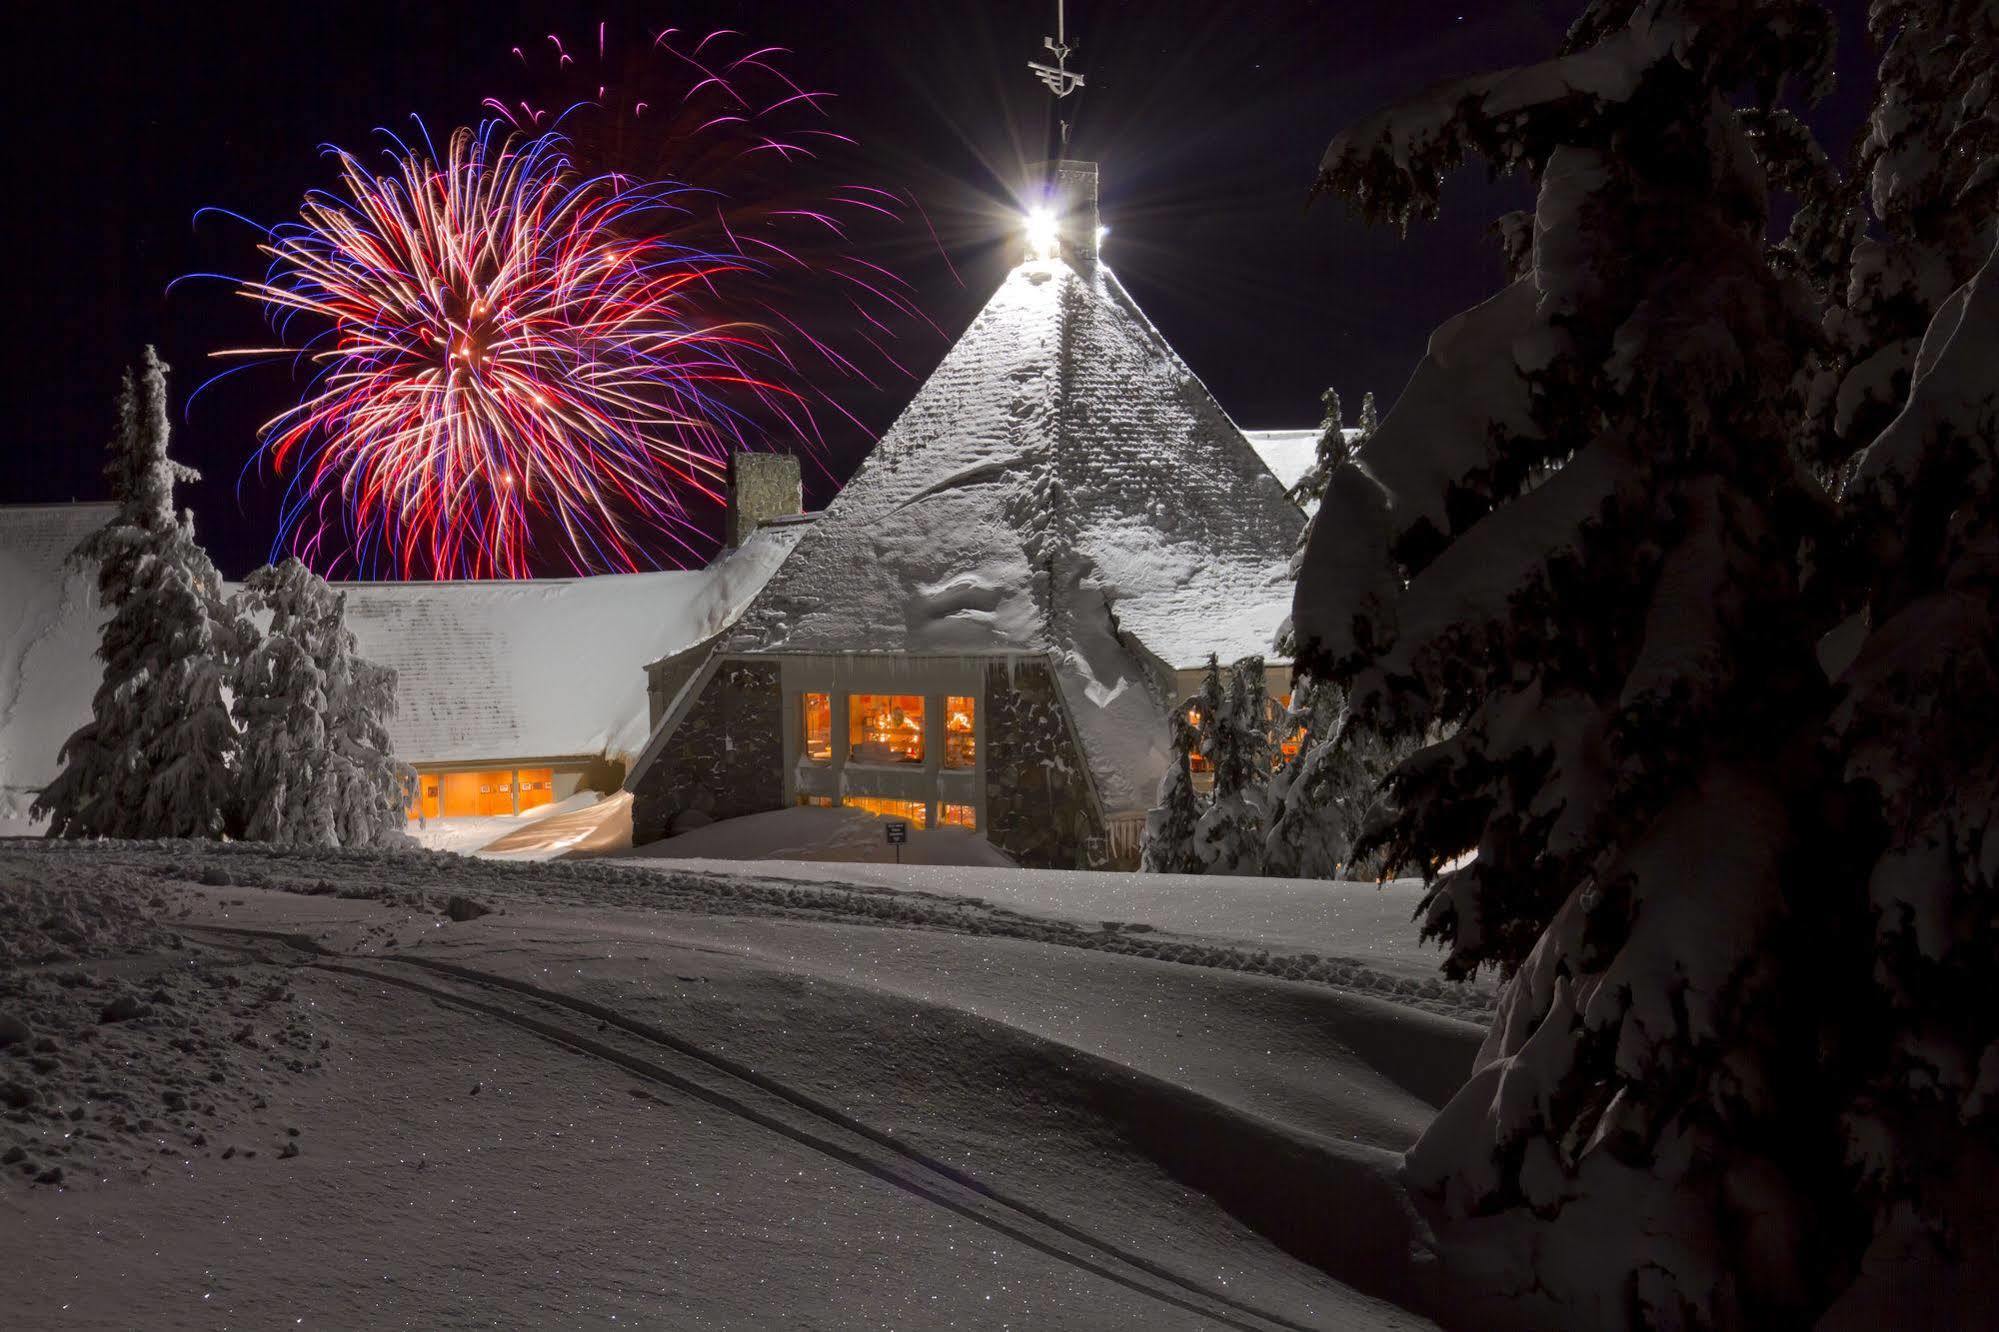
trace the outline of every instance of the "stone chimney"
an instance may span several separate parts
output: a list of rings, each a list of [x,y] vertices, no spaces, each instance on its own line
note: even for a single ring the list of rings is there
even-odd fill
[[[1061,256],[1081,274],[1091,275],[1098,260],[1100,221],[1097,162],[1072,159],[1059,159],[1041,164],[1039,171],[1046,193],[1047,205],[1055,216]]]
[[[728,548],[739,548],[761,525],[776,519],[795,516],[803,512],[803,493],[799,459],[788,454],[738,453],[732,455],[728,469],[726,538]]]

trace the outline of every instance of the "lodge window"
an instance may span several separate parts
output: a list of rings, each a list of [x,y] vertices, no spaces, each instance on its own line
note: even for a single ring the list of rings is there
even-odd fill
[[[863,810],[879,817],[906,821],[919,829],[927,827],[927,802],[869,797],[847,796],[841,800],[844,806]]]
[[[849,720],[849,763],[882,765],[922,764],[924,760],[924,699],[920,696],[850,695]]]
[[[1277,760],[1279,767],[1295,758],[1304,744],[1307,733],[1305,728],[1301,725],[1286,731],[1282,729],[1288,717],[1293,695],[1287,693],[1280,698],[1271,722],[1279,735]]]
[[[958,827],[970,831],[977,831],[976,811],[974,806],[965,804],[946,804],[939,805],[939,827]]]
[[[975,700],[969,696],[948,696],[946,700],[945,748],[943,766],[956,769],[973,768],[976,763]]]
[[[426,772],[419,774],[416,799],[407,810],[408,817],[426,819],[507,816],[555,802],[552,768],[522,768],[464,772]]]
[[[806,693],[801,697],[803,752],[808,760],[819,763],[830,762],[832,755],[832,714],[831,695],[822,693]]]

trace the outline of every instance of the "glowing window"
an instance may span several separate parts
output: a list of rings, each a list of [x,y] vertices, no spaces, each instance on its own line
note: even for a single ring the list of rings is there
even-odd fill
[[[945,751],[943,765],[948,768],[970,768],[976,765],[975,700],[968,696],[951,696],[946,699]]]
[[[801,807],[812,807],[831,808],[834,803],[831,797],[823,796],[799,795],[796,800],[796,804]]]
[[[926,802],[866,797],[844,797],[843,806],[863,810],[878,817],[907,821],[919,829],[927,827],[927,806]]]
[[[1301,725],[1286,731],[1285,726],[1293,696],[1288,693],[1277,700],[1272,712],[1271,724],[1274,732],[1279,735],[1277,765],[1281,766],[1295,757],[1300,752],[1307,735],[1306,729]]]
[[[820,693],[808,693],[801,696],[802,726],[802,747],[804,756],[812,762],[830,762],[832,750],[831,717],[831,695]]]
[[[1208,760],[1199,750],[1199,738],[1202,722],[1202,714],[1198,708],[1189,706],[1186,713],[1189,724],[1194,733],[1196,746],[1189,754],[1189,769],[1194,774],[1210,773],[1211,766]]]
[[[517,769],[519,810],[523,811],[554,803],[552,775],[551,769]]]
[[[422,773],[418,776],[416,799],[411,805],[408,812],[409,818],[413,820],[418,818],[435,819],[441,817],[441,783],[439,775],[434,773]]]
[[[920,696],[852,695],[850,699],[849,761],[858,764],[922,764],[924,760],[924,699]]]
[[[939,827],[959,827],[971,831],[976,831],[977,825],[975,806],[956,804],[941,804],[939,808]]]

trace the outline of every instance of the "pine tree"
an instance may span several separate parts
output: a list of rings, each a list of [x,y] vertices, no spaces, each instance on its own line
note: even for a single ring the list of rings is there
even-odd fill
[[[1829,462],[1837,464],[1868,444],[1891,421],[1905,400],[1916,351],[1934,311],[1984,263],[1990,220],[1999,209],[1999,174],[1990,167],[1999,150],[1999,96],[1993,91],[1994,69],[1999,67],[1999,7],[1990,0],[1873,0],[1867,23],[1882,53],[1876,102],[1861,146],[1854,185],[1862,192],[1879,232],[1854,244],[1837,302],[1824,321],[1836,355],[1822,385],[1819,415],[1830,417],[1820,441]]]
[[[332,756],[334,832],[343,846],[395,845],[405,840],[406,811],[416,797],[416,771],[396,758],[386,724],[397,712],[397,674],[393,669],[358,657],[355,637],[345,624],[345,593],[332,598],[329,619],[327,676],[330,682],[327,733]]]
[[[1856,545],[1865,556],[1865,637],[1841,681],[1843,697],[1828,727],[1859,809],[1879,811],[1878,839],[1866,860],[1865,915],[1871,922],[1872,1004],[1857,1028],[1870,1034],[1853,1053],[1864,1073],[1846,1123],[1865,1192],[1883,1230],[1917,1224],[1948,1251],[1964,1255],[1991,1229],[1991,1199],[1999,1188],[1999,775],[1999,372],[1999,223],[1990,208],[1961,222],[1982,221],[1985,262],[1938,310],[1909,365],[1914,382],[1908,403],[1854,460],[1846,496]],[[1892,141],[1900,157],[1935,164],[1965,139],[1963,124],[1911,111],[1888,75],[1911,59],[1902,44],[1918,39],[1926,51],[1984,52],[1977,70],[1989,99],[1999,56],[1999,5],[1947,7],[1961,24],[1956,36],[1915,25],[1890,46],[1871,146]],[[1999,181],[1999,102],[1988,101],[1987,137],[1957,172]],[[1909,5],[1876,5],[1877,24],[1886,9],[1908,17]],[[1926,124],[1930,142],[1912,140],[1909,127]],[[1857,254],[1856,272],[1876,261]]]
[[[1199,873],[1202,866],[1194,850],[1194,836],[1200,805],[1193,787],[1190,762],[1196,735],[1182,708],[1172,714],[1173,755],[1159,788],[1158,804],[1148,812],[1141,863],[1143,873]]]
[[[1227,696],[1217,709],[1208,711],[1209,693],[1219,693],[1219,672],[1211,657],[1209,679],[1214,688],[1203,685],[1204,743],[1215,775],[1212,796],[1196,825],[1195,848],[1206,873],[1255,876],[1262,873],[1266,790],[1270,768],[1263,661],[1260,657],[1244,658],[1231,669]]]
[[[233,685],[237,718],[242,730],[240,763],[242,835],[249,840],[302,845],[337,846],[331,802],[332,764],[326,721],[330,709],[326,635],[330,589],[295,557],[256,570],[245,581],[238,605],[246,616],[260,611],[270,615],[269,627],[237,664]]]
[[[1842,682],[1846,692],[1830,728],[1863,808],[1881,810],[1880,846],[1867,867],[1866,902],[1873,925],[1874,1039],[1861,1053],[1867,1071],[1848,1120],[1854,1154],[1880,1225],[1895,1226],[1904,1210],[1948,1247],[1960,1253],[1991,1225],[1991,1201],[1999,1180],[1999,879],[1999,506],[1999,248],[1975,278],[1944,304],[1914,360],[1912,402],[1855,462],[1854,504],[1880,522],[1877,577],[1866,602],[1871,629]]]
[[[1324,494],[1327,481],[1333,471],[1351,456],[1344,424],[1341,400],[1336,389],[1329,387],[1322,394],[1322,403],[1325,409],[1319,429],[1314,462],[1289,491],[1289,497],[1302,508],[1311,508],[1319,503]],[[1301,537],[1300,554],[1303,548]]]
[[[1375,397],[1371,390],[1364,393],[1360,416],[1356,428],[1357,432],[1348,449],[1348,456],[1351,456],[1351,451],[1365,444],[1377,431],[1379,423]]]
[[[394,758],[385,723],[395,708],[395,673],[355,656],[356,641],[344,622],[345,600],[294,557],[256,571],[244,582],[243,611],[269,614],[269,629],[239,664],[235,684],[238,716],[242,724],[243,835],[253,840],[306,845],[377,845],[401,839],[410,773]]]
[[[1319,185],[1390,223],[1435,214],[1441,182],[1469,151],[1531,174],[1538,189],[1529,270],[1505,292],[1447,324],[1375,437],[1330,478],[1293,607],[1301,661],[1350,690],[1349,706],[1401,735],[1457,728],[1395,769],[1390,817],[1367,840],[1396,862],[1438,867],[1475,848],[1477,859],[1432,880],[1424,933],[1447,944],[1450,976],[1492,966],[1510,977],[1496,1024],[1467,1083],[1409,1153],[1407,1173],[1444,1246],[1480,1232],[1549,1304],[1534,1315],[1555,1326],[1792,1324],[1823,1303],[1840,1266],[1807,1259],[1814,1243],[1836,1248],[1851,1213],[1828,1162],[1827,1072],[1814,1057],[1823,976],[1790,917],[1815,904],[1787,894],[1820,830],[1809,826],[1823,773],[1814,736],[1829,696],[1812,647],[1825,628],[1799,597],[1798,551],[1829,528],[1831,503],[1793,454],[1805,409],[1796,367],[1818,335],[1810,286],[1770,263],[1763,168],[1732,99],[1746,91],[1759,114],[1788,86],[1816,95],[1830,85],[1830,22],[1815,4],[1606,0],[1589,6],[1555,61],[1451,85],[1345,132],[1328,149]]]
[[[210,837],[222,835],[230,823],[237,735],[222,691],[245,628],[230,611],[217,571],[195,539],[191,514],[174,512],[174,487],[199,475],[168,458],[167,368],[147,346],[138,375],[127,372],[119,404],[119,429],[107,470],[119,509],[107,526],[86,538],[70,558],[96,564],[100,599],[110,614],[101,631],[98,655],[105,668],[88,721],[62,746],[62,771],[35,801],[34,812],[50,818],[49,836]]]
[[[1305,732],[1298,752],[1273,775],[1268,799],[1269,817],[1264,873],[1272,876],[1377,881],[1392,869],[1378,849],[1362,855],[1355,851],[1366,829],[1386,811],[1383,790],[1394,768],[1419,748],[1419,738],[1389,739],[1347,709],[1344,695],[1337,685],[1306,673],[1300,676],[1288,724]]]
[[[1345,710],[1343,693],[1336,686],[1309,674],[1298,675],[1285,723],[1293,731],[1303,731],[1299,750],[1273,774],[1270,787],[1270,822],[1265,845],[1265,874],[1281,877],[1330,879],[1337,876],[1351,853],[1351,812],[1331,791],[1335,752],[1334,737]]]

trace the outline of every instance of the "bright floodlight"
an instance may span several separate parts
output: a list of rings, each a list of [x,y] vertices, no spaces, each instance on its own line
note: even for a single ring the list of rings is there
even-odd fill
[[[1055,258],[1058,236],[1057,219],[1047,207],[1036,207],[1027,214],[1024,220],[1025,237],[1031,258]]]

